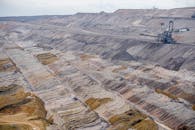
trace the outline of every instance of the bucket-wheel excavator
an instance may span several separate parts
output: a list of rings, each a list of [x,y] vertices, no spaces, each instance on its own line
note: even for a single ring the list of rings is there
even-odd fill
[[[141,33],[140,35],[145,36],[156,37],[158,42],[161,42],[165,44],[172,44],[176,43],[175,39],[172,37],[173,32],[182,32],[189,31],[189,28],[174,29],[174,23],[173,21],[169,21],[169,23],[168,30],[167,28],[164,32],[163,29],[164,23],[161,23],[161,27],[162,33],[158,34],[157,36],[155,35],[145,34]]]

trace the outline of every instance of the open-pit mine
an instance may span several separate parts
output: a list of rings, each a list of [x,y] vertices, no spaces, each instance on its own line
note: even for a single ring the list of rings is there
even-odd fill
[[[170,10],[154,9],[121,9],[111,13],[102,12],[98,13],[78,13],[74,15],[63,15],[20,17],[0,17],[0,130],[195,130],[195,8],[179,8]],[[162,32],[161,25],[164,25],[166,31]]]

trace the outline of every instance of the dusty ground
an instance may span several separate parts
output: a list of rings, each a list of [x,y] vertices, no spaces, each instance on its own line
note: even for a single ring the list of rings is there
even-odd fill
[[[17,130],[15,129],[58,130],[126,130],[130,129],[145,130],[168,130],[172,129],[179,130],[191,130],[195,129],[195,113],[194,109],[195,103],[195,41],[194,37],[195,27],[194,21],[191,17],[195,10],[194,8],[187,8],[185,9],[163,10],[119,10],[113,13],[83,14],[78,14],[70,16],[54,16],[7,18],[0,18],[0,116],[0,129]],[[190,26],[190,32],[179,34],[182,38],[177,41],[182,44],[167,45],[156,43],[154,39],[143,37],[138,34],[143,31],[151,33],[159,33],[158,26],[160,22],[167,21],[174,19],[177,27]]]

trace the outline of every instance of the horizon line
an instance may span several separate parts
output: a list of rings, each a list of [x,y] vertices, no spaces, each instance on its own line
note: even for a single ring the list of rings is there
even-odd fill
[[[117,9],[114,11],[109,11],[111,12],[107,11],[98,11],[96,12],[82,11],[74,13],[66,14],[45,14],[29,15],[14,15],[0,16],[0,18],[4,18],[15,17],[34,17],[49,16],[68,16],[75,15],[80,13],[81,14],[90,14],[88,13],[92,14],[107,13],[114,13],[118,11],[119,10],[166,10],[181,9],[186,9],[184,8],[188,9],[193,8],[195,9],[195,6],[190,6],[192,7],[188,6],[190,7],[184,7],[168,8],[155,8],[157,7],[149,8],[125,8]]]

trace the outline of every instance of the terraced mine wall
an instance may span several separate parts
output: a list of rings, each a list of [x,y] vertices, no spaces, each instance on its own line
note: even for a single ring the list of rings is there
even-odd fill
[[[47,119],[45,113],[43,117],[39,117],[48,125],[44,124],[42,129],[66,129],[117,129],[122,129],[126,130],[130,128],[134,128],[140,130],[144,129],[148,130],[167,129],[194,129],[194,112],[193,108],[194,102],[194,89],[193,82],[195,76],[185,72],[186,78],[182,77],[184,72],[176,72],[164,69],[158,66],[149,65],[145,65],[138,62],[129,62],[128,66],[123,65],[117,66],[102,59],[97,55],[75,52],[70,52],[64,53],[54,49],[46,51],[38,47],[29,47],[22,49],[18,48],[16,44],[12,44],[11,49],[4,45],[5,59],[11,59],[15,66],[10,65],[11,69],[7,69],[0,73],[2,79],[1,84],[4,85],[8,84],[9,87],[1,87],[2,91],[2,98],[7,98],[5,96],[4,90],[11,89],[13,85],[10,85],[10,82],[23,85],[25,89],[34,93],[44,102],[44,107],[48,112]],[[24,128],[28,127],[23,123],[15,127]],[[8,122],[8,126],[0,126],[3,128],[9,128],[10,124]],[[3,107],[2,112],[7,117],[6,112]],[[16,98],[9,99],[15,103]],[[7,62],[3,62],[2,65],[7,64]],[[9,111],[14,110],[12,106]],[[15,120],[11,123],[18,123]],[[43,102],[41,106],[43,108]],[[26,110],[26,108],[21,110]]]
[[[52,16],[27,18],[16,20],[14,18],[1,20],[0,25],[0,129],[31,129],[35,128],[39,130],[127,130],[131,129],[144,130],[195,130],[195,113],[194,109],[195,103],[195,75],[194,70],[195,62],[194,57],[195,53],[194,40],[194,19],[191,18],[194,8],[183,9],[163,10],[119,10],[113,13],[80,13],[69,16]],[[180,37],[181,44],[166,44],[156,43],[154,39],[138,36],[141,31],[157,34],[159,30],[158,26],[160,22],[167,22],[174,19],[178,26],[189,25],[191,31],[186,34],[178,34]]]
[[[89,36],[91,37],[84,35],[75,35],[74,34],[73,39],[84,44],[81,49],[81,50],[92,53],[95,53],[102,56],[102,57],[106,59],[117,60],[121,60],[128,61],[132,60],[141,61],[147,63],[148,62],[156,63],[168,69],[174,70],[185,69],[194,71],[195,69],[194,67],[195,65],[194,61],[195,49],[194,45],[176,44],[161,44],[154,42],[153,43],[149,42],[142,41],[136,40],[124,40],[115,38],[100,36]],[[109,48],[109,50],[107,46],[111,46]]]
[[[22,40],[28,42],[32,42],[38,46],[50,49],[53,48],[59,49],[63,51],[71,50],[88,52],[100,55],[104,58],[114,60],[121,60],[125,61],[136,60],[144,62],[153,62],[162,66],[168,69],[175,70],[185,69],[194,71],[195,69],[194,57],[195,53],[194,42],[195,40],[193,35],[195,31],[194,19],[192,17],[194,14],[194,8],[181,8],[183,9],[160,10],[156,9],[152,10],[119,10],[113,13],[79,13],[74,15],[62,16],[48,16],[20,17],[0,18],[3,23],[7,21],[13,24],[5,30],[11,32],[9,34],[11,39],[18,36]],[[160,23],[166,23],[172,19],[175,23],[175,28],[189,27],[191,31],[182,33],[175,33],[174,36],[178,43],[174,45],[166,45],[155,42],[155,38],[147,37],[143,37],[138,34],[145,33],[156,35],[161,32]],[[13,25],[17,23],[17,29],[15,25]],[[1,27],[7,26],[6,24]]]
[[[70,41],[74,43],[69,45],[70,39],[60,41],[60,39],[55,41],[50,41],[51,43],[47,43],[46,47],[47,46],[54,46],[55,48],[60,50],[64,52],[71,50],[82,51],[94,54],[100,55],[102,58],[111,60],[112,61],[129,61],[133,60],[142,62],[147,63],[152,63],[158,65],[160,65],[168,69],[177,71],[181,69],[186,69],[191,71],[195,70],[194,66],[195,66],[194,60],[195,50],[195,46],[193,45],[187,45],[179,43],[177,44],[164,44],[153,42],[128,39],[115,38],[107,36],[97,36],[80,34],[76,34],[72,36]],[[43,43],[44,41],[43,39],[38,42]],[[41,46],[44,47],[44,44]],[[79,46],[78,48],[75,46]]]

